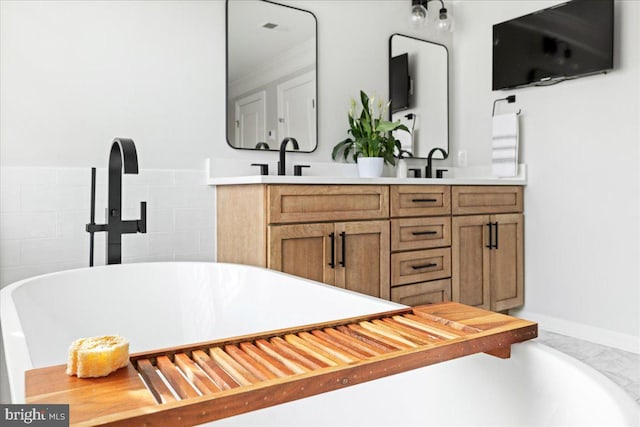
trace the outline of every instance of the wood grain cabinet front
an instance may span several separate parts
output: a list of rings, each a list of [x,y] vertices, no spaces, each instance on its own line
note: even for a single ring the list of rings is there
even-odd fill
[[[389,190],[388,186],[368,185],[269,185],[268,190],[268,223],[272,224],[276,223],[329,222],[352,220],[375,219],[387,219],[389,215]]]
[[[450,186],[432,185],[391,185],[390,190],[391,240],[391,300],[403,304],[425,304],[451,300],[451,193]]]
[[[269,249],[267,253],[268,262],[267,267],[276,270],[313,280],[329,284],[335,284],[335,236],[335,226],[331,223],[317,223],[314,224],[276,225],[268,227],[268,235]]]
[[[451,277],[451,257],[450,248],[439,248],[426,250],[395,253],[391,254],[391,271],[392,277],[391,282],[393,286],[401,285],[432,280]]]
[[[454,189],[454,208],[461,203],[455,199],[460,195],[484,194],[482,203],[479,199],[473,202],[475,213],[479,209],[484,212],[514,211],[519,213],[453,216],[452,221],[452,299],[458,302],[495,311],[503,311],[520,306],[524,303],[524,218],[522,214],[521,187],[493,187],[469,190],[465,188],[458,190]],[[490,200],[498,201],[496,206],[491,207]],[[468,198],[465,206],[471,209]]]
[[[262,266],[374,296],[412,305],[451,300],[496,311],[503,311],[523,304],[524,271],[523,252],[523,190],[521,186],[374,185],[321,185],[254,184],[217,187],[217,246],[218,261]]]
[[[523,212],[523,187],[519,186],[452,186],[452,215],[459,215],[505,213]]]
[[[391,206],[390,209],[392,217],[406,217],[423,216],[450,215],[451,211],[451,195],[449,186],[427,185],[392,185],[390,189]]]
[[[407,218],[391,219],[391,251],[399,251],[425,249],[450,246],[451,242],[451,218],[447,216],[445,217],[429,217]]]
[[[431,304],[451,301],[451,279],[436,280],[400,286],[391,287],[391,299],[396,302],[411,306],[415,304]]]
[[[381,221],[360,221],[333,223],[278,225],[269,226],[269,253],[268,268],[274,269],[380,298],[389,299],[389,220]]]

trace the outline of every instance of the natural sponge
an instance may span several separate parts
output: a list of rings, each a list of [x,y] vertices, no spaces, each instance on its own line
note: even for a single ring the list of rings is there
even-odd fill
[[[129,354],[129,344],[127,340],[120,336],[98,336],[100,337],[81,338],[73,342],[69,349],[66,374],[71,375],[75,375],[80,378],[99,377],[105,376],[128,364]]]

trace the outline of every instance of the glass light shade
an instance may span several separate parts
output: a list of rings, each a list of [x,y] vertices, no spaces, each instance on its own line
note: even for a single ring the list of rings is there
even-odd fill
[[[453,19],[450,14],[448,14],[446,9],[442,8],[444,9],[440,9],[439,18],[436,25],[437,25],[438,30],[444,32],[449,31],[447,32],[452,32],[454,28],[454,24]]]
[[[409,20],[412,27],[417,28],[423,27],[427,20],[427,9],[421,5],[417,4],[412,6]]]

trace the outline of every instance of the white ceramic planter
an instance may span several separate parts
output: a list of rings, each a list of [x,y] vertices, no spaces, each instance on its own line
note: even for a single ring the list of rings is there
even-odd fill
[[[363,178],[374,178],[381,177],[383,172],[384,162],[384,158],[380,157],[358,157],[357,162],[359,176]]]

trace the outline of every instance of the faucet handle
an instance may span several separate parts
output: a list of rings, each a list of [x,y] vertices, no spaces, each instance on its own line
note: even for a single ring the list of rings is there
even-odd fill
[[[146,203],[147,202],[144,201],[140,202],[140,209],[141,217],[140,219],[136,221],[137,231],[137,232],[142,233],[146,233],[146,214],[147,210],[146,207]]]
[[[421,169],[419,168],[411,168],[409,169],[408,169],[410,173],[413,173],[413,177],[416,178],[421,178]]]
[[[260,174],[263,175],[267,175],[269,174],[268,167],[269,166],[268,164],[256,163],[252,163],[251,166],[255,166],[260,167]]]
[[[436,178],[443,178],[443,176],[444,172],[448,172],[448,169],[437,169],[436,172]]]
[[[305,168],[310,168],[310,165],[294,165],[294,176],[302,176],[302,169]]]

